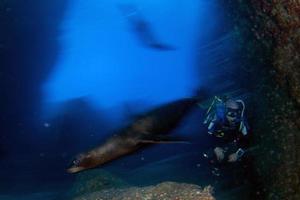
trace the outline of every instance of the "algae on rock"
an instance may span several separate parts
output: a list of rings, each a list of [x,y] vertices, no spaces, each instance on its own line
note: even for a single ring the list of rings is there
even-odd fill
[[[142,187],[132,187],[124,189],[113,189],[96,192],[78,197],[73,200],[93,200],[97,199],[106,200],[166,200],[213,200],[215,199],[212,194],[212,187],[207,187],[203,189],[200,186],[189,184],[170,182],[164,182],[154,186]]]
[[[87,193],[98,192],[104,190],[115,188],[120,188],[129,187],[129,185],[125,182],[117,177],[106,171],[101,169],[93,169],[95,170],[91,170],[77,174],[75,182],[74,182],[72,187],[69,192],[71,196],[77,196],[82,195]]]

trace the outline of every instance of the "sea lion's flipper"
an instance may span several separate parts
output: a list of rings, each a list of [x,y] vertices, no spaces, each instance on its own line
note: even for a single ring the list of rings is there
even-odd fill
[[[157,136],[153,136],[140,139],[141,144],[142,143],[157,144],[172,144],[177,143],[186,144],[190,144],[190,142],[182,140],[180,140],[177,138],[173,138],[163,135],[155,135]]]

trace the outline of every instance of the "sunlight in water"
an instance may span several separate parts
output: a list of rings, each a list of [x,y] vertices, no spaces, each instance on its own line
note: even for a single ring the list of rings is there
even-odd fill
[[[55,68],[44,85],[45,97],[45,102],[58,102],[80,97],[85,97],[96,106],[107,108],[131,102],[139,101],[156,104],[165,102],[179,98],[191,96],[194,90],[200,83],[196,60],[197,52],[196,47],[200,37],[211,32],[214,27],[213,5],[204,1],[159,0],[131,1],[127,3],[120,0],[73,0],[61,26],[61,48],[60,55]],[[131,15],[140,17],[147,22],[156,39],[171,46],[175,49],[164,50],[147,47],[140,42],[136,32],[132,28]],[[132,7],[128,15],[123,13],[119,8],[123,6]]]

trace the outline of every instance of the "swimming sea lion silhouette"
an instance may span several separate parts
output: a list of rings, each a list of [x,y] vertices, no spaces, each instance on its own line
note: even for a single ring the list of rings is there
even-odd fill
[[[149,22],[145,19],[140,12],[135,6],[131,5],[120,5],[118,6],[123,15],[128,21],[133,31],[141,43],[142,44],[146,47],[148,47],[154,49],[164,51],[176,50],[176,48],[175,47],[160,41],[155,33],[154,34],[153,28]]]
[[[164,143],[187,143],[187,142],[175,140],[170,140],[167,134],[174,130],[182,120],[192,109],[196,107],[198,100],[191,98],[187,98],[163,105],[151,111],[140,117],[130,125],[121,130],[119,134],[114,135],[101,145],[85,153],[80,154],[73,162],[72,166],[67,171],[70,173],[76,173],[88,169],[97,167],[114,160],[120,157],[134,152],[151,144]]]

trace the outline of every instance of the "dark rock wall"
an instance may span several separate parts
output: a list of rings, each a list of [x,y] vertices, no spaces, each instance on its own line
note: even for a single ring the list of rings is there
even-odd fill
[[[299,19],[300,15],[300,1],[294,0],[287,1],[271,0],[242,0],[238,1],[224,0],[223,2],[230,12],[230,16],[235,24],[235,30],[239,39],[240,50],[242,53],[242,58],[246,61],[240,68],[248,69],[250,73],[247,78],[249,90],[252,92],[252,102],[250,105],[253,118],[252,128],[253,138],[252,145],[254,148],[253,153],[255,156],[255,165],[262,187],[256,193],[261,193],[261,197],[265,199],[300,199],[300,133],[299,129],[300,83],[300,62],[299,58],[300,48],[300,23]]]

